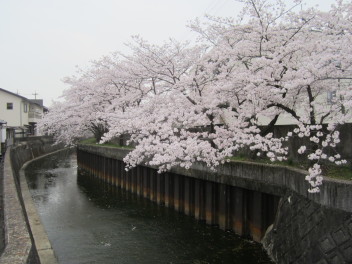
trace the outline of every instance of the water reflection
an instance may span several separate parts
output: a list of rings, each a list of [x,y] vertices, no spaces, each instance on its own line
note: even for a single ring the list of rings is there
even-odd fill
[[[259,244],[241,239],[230,232],[225,232],[178,213],[169,208],[159,207],[147,200],[120,189],[114,189],[107,185],[99,183],[77,168],[76,157],[74,153],[65,153],[60,155],[52,156],[32,164],[27,170],[26,175],[31,192],[54,249],[61,263],[129,263],[192,263],[196,264],[215,263],[271,263]]]

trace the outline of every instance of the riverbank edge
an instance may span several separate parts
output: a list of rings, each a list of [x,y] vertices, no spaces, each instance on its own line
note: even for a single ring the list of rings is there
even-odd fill
[[[281,197],[278,205],[273,224],[268,227],[262,239],[255,241],[260,241],[271,259],[277,264],[296,263],[310,263],[314,264],[339,263],[352,263],[352,229],[351,198],[352,184],[348,181],[326,178],[321,189],[321,193],[315,194],[308,193],[309,186],[305,178],[307,172],[289,167],[250,162],[233,161],[217,167],[216,171],[211,170],[202,164],[195,164],[188,170],[181,168],[175,168],[170,171],[173,175],[181,175],[222,185],[230,185],[236,188],[257,192],[260,202],[262,194],[271,194]],[[93,173],[106,182],[110,182],[109,174],[111,169],[108,159],[123,160],[129,150],[103,146],[85,145],[80,144],[77,152],[88,153],[105,159],[100,159],[101,165],[97,167],[94,160],[86,159],[93,165]],[[253,210],[262,216],[265,211],[256,206]],[[142,167],[149,167],[155,171],[155,167],[142,165]],[[131,188],[128,184],[122,187]],[[222,193],[222,188],[219,193]]]
[[[27,215],[30,227],[33,237],[40,262],[41,263],[56,264],[58,263],[57,256],[56,256],[46,232],[44,226],[41,221],[39,214],[35,205],[29,189],[25,174],[25,170],[31,163],[39,160],[43,158],[51,156],[61,152],[69,150],[71,148],[64,148],[38,157],[31,160],[25,163],[20,170],[19,174],[20,176],[20,185],[25,208]]]
[[[225,184],[281,196],[281,197],[290,192],[293,192],[321,205],[351,213],[352,213],[352,181],[342,180],[325,177],[319,193],[308,193],[309,183],[304,179],[309,172],[302,170],[284,166],[243,161],[231,161],[218,166],[215,171],[208,168],[205,164],[199,163],[193,164],[189,170],[179,167],[172,168],[170,172],[196,178]],[[106,157],[122,160],[130,150],[121,148],[101,146],[97,145],[79,144],[76,148]],[[155,167],[143,165],[154,169]]]
[[[38,255],[31,228],[29,224],[27,212],[25,210],[23,195],[21,190],[19,173],[21,168],[24,163],[30,160],[58,150],[63,149],[63,145],[53,145],[53,140],[49,137],[33,137],[9,147],[4,156],[3,181],[4,190],[3,197],[4,235],[5,247],[0,257],[0,264],[6,264],[49,263],[50,262],[40,262]]]

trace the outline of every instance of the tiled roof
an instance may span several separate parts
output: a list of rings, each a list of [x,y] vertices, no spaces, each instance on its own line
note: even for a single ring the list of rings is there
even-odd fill
[[[20,95],[9,91],[4,89],[0,88],[0,91],[2,91],[12,95],[20,98],[31,103],[33,103],[37,105],[46,109],[47,109],[43,104],[43,100],[41,99],[29,99]]]

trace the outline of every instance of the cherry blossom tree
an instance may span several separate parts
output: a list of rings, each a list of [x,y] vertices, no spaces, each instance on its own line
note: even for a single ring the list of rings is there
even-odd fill
[[[301,1],[296,1],[290,6],[286,6],[283,1],[242,0],[244,7],[239,17],[235,19],[209,17],[205,23],[196,20],[189,26],[201,36],[197,45],[170,40],[161,45],[153,45],[137,36],[128,45],[131,50],[129,54],[116,53],[93,62],[88,70],[80,73],[80,77],[67,78],[66,82],[71,86],[64,94],[65,102],[56,104],[43,120],[42,125],[50,133],[56,134],[58,141],[73,143],[78,135],[83,135],[88,130],[96,135],[97,140],[108,141],[125,134],[130,135],[130,141],[135,147],[125,158],[128,168],[144,163],[158,167],[161,172],[176,166],[189,168],[196,162],[205,162],[211,169],[243,150],[250,150],[257,156],[265,156],[272,161],[284,161],[290,150],[305,156],[311,162],[307,179],[311,185],[310,192],[317,192],[322,182],[321,164],[329,162],[339,165],[347,162],[334,150],[339,141],[339,126],[351,121],[352,88],[350,83],[352,70],[351,30],[352,4],[338,0],[328,13],[313,8],[303,9]],[[293,124],[294,128],[283,137],[276,137],[273,133],[274,125]],[[287,141],[291,138],[306,139],[310,144],[303,143],[296,149],[288,149]]]
[[[65,78],[64,82],[71,87],[63,92],[63,102],[57,102],[37,125],[45,132],[55,135],[58,142],[62,142],[68,145],[76,144],[77,140],[92,133],[98,142],[102,139],[101,138],[108,130],[109,126],[106,120],[108,113],[118,111],[124,108],[126,97],[135,96],[124,89],[125,84],[119,76],[119,62],[117,56],[111,55],[96,61],[93,61],[88,69],[78,71],[79,77],[74,76]]]
[[[351,48],[348,44],[351,40],[351,3],[344,4],[341,0],[328,12],[321,12],[315,9],[301,10],[295,11],[295,6],[287,9],[282,1],[273,2],[249,0],[244,2],[245,6],[238,23],[228,20],[211,18],[211,23],[203,27],[197,20],[191,27],[200,33],[204,40],[213,45],[213,60],[221,62],[220,72],[222,85],[218,92],[228,97],[221,104],[231,106],[236,112],[246,114],[249,122],[254,126],[265,125],[257,135],[264,136],[272,136],[271,132],[273,127],[278,121],[287,119],[298,127],[288,133],[288,137],[295,135],[301,138],[306,137],[313,143],[308,146],[302,145],[297,151],[301,154],[306,154],[308,159],[313,161],[307,179],[312,187],[310,191],[317,192],[322,181],[320,163],[327,159],[338,164],[346,163],[339,154],[329,155],[339,141],[338,125],[351,121],[351,87],[349,81],[343,81],[351,79]],[[277,159],[270,146],[265,154],[272,160]],[[330,101],[326,100],[326,95],[333,95]],[[284,157],[277,157],[280,161]],[[300,1],[296,5],[300,6]]]
[[[199,32],[208,45],[208,52],[196,62],[191,70],[185,72],[170,85],[161,84],[168,92],[158,94],[148,101],[128,118],[133,127],[129,132],[138,146],[124,159],[132,166],[144,162],[157,166],[162,170],[178,165],[188,168],[196,161],[204,161],[212,168],[243,148],[248,147],[259,155],[263,152],[272,160],[284,160],[288,150],[283,144],[290,136],[307,137],[312,143],[308,146],[302,145],[297,151],[313,161],[307,179],[311,185],[310,192],[317,192],[322,181],[320,163],[327,160],[340,164],[347,162],[337,153],[331,157],[331,149],[339,142],[337,126],[351,120],[350,106],[351,94],[349,83],[342,83],[342,80],[351,78],[345,74],[351,71],[350,45],[350,5],[340,2],[327,13],[312,9],[295,11],[295,6],[287,8],[280,0],[275,3],[254,1],[244,1],[245,7],[241,17],[237,23],[227,19],[214,19],[204,28],[198,23],[193,23],[192,28]],[[284,138],[275,138],[271,132],[274,127],[281,119],[289,120],[298,126]],[[146,53],[149,59],[156,61],[161,54],[154,50]],[[207,127],[210,131],[194,132],[194,127]],[[150,72],[157,73],[159,68],[149,64],[148,68]],[[327,94],[334,94],[333,101],[328,102],[326,98]],[[163,70],[168,68],[160,64]],[[202,86],[196,86],[204,81]]]
[[[131,167],[143,162],[159,167],[160,171],[165,170],[177,165],[188,168],[195,161],[202,161],[213,167],[217,165],[232,153],[233,149],[237,147],[232,144],[227,145],[223,143],[232,140],[223,138],[225,130],[221,130],[216,123],[221,123],[220,119],[223,109],[217,109],[218,104],[211,84],[215,84],[218,77],[215,68],[203,57],[204,47],[192,47],[173,41],[168,42],[161,46],[151,45],[138,38],[131,47],[134,53],[126,58],[131,65],[132,75],[144,76],[144,86],[149,88],[149,93],[146,93],[140,104],[127,109],[122,116],[113,116],[109,121],[111,128],[103,140],[108,140],[118,135],[125,133],[131,134],[131,139],[136,145],[135,149],[124,159]],[[238,137],[240,132],[244,135],[241,122],[237,122],[237,125],[233,124],[233,128],[237,131]],[[209,131],[200,128],[209,127]],[[239,125],[242,129],[235,129]]]
[[[76,107],[76,102],[72,103],[73,102],[55,102],[50,108],[49,112],[45,114],[44,118],[40,120],[37,125],[39,129],[45,133],[51,135],[55,136],[56,143],[63,143],[66,145],[72,145],[80,138],[89,137],[92,133],[84,126],[83,126],[78,116],[75,111]]]

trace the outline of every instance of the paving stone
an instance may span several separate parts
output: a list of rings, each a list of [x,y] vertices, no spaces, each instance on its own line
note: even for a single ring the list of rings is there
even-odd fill
[[[318,246],[319,245],[314,245],[314,246],[309,248],[303,249],[307,251],[310,256],[311,260],[311,263],[315,263],[321,260],[321,259],[325,259],[325,254],[323,254],[321,250]]]
[[[302,249],[299,247],[294,247],[292,254],[296,260],[300,258],[302,254]]]
[[[314,263],[315,264],[330,264],[324,259],[320,259],[319,261]]]
[[[301,240],[300,246],[303,251],[311,247],[310,240],[307,238],[305,238]]]
[[[343,252],[344,258],[347,263],[352,263],[352,246],[350,246],[348,247],[343,249]]]
[[[329,263],[334,264],[340,264],[345,263],[345,262],[342,257],[338,256],[340,255],[334,255],[336,256],[332,257],[330,261],[329,262]]]
[[[309,263],[329,264],[332,263],[352,263],[350,259],[352,254],[352,237],[347,229],[352,226],[350,219],[350,215],[312,203],[303,197],[301,202],[297,202],[298,207],[283,203],[279,211],[279,219],[285,216],[285,221],[279,221],[276,225],[277,232],[276,237],[277,241],[274,245],[273,250],[278,256],[278,263]],[[347,216],[349,222],[345,221]],[[300,214],[296,213],[300,210]]]
[[[342,229],[341,229],[336,232],[332,233],[332,236],[337,245],[341,245],[342,244],[348,240],[350,239],[343,231]]]
[[[309,201],[306,205],[305,214],[308,216],[312,215],[316,210],[316,206],[314,206],[314,204],[310,202]]]
[[[322,249],[324,253],[326,253],[330,251],[334,248],[335,248],[335,246],[333,242],[332,243],[328,237],[326,237],[320,244],[320,246]]]
[[[297,260],[296,259],[295,264],[306,264],[305,260],[302,258],[301,258]]]
[[[319,226],[320,225],[320,221],[321,223],[324,219],[324,212],[323,214],[322,210],[317,210],[313,215],[313,217],[315,224]]]
[[[352,237],[352,221],[350,221],[347,226],[348,226],[349,232]]]

